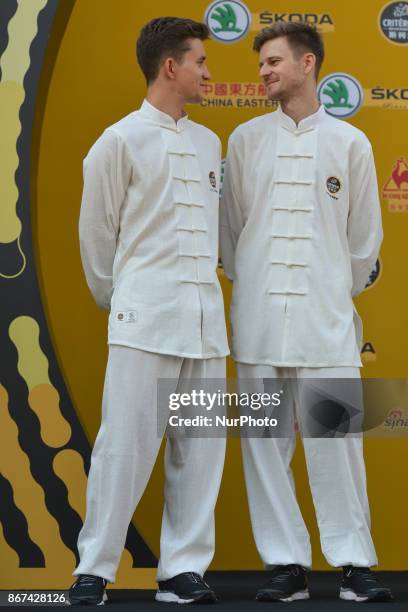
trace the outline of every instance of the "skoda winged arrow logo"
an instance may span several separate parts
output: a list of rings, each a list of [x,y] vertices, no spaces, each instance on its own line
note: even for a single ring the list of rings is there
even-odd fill
[[[331,98],[332,102],[325,104],[326,109],[333,108],[333,107],[340,108],[353,108],[353,106],[348,103],[349,93],[344,81],[338,78],[328,84],[324,90],[323,88],[323,94],[325,94]]]
[[[242,30],[236,27],[237,21],[237,17],[235,12],[231,4],[226,3],[223,5],[219,6],[215,9],[213,11],[211,15],[211,19],[219,22],[220,25],[221,26],[213,29],[214,33],[223,32],[236,32],[240,33]]]
[[[233,43],[243,38],[249,30],[251,21],[251,15],[244,3],[239,0],[215,0],[207,9],[205,15],[205,20],[213,37],[220,42],[227,43]]]
[[[357,112],[363,103],[363,91],[359,82],[353,77],[345,73],[334,73],[324,78],[318,86],[318,96],[328,113],[336,117],[341,118],[349,117]]]

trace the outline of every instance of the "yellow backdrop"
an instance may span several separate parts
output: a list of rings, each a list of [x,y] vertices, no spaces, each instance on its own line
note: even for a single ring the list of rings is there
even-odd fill
[[[153,17],[170,14],[202,20],[210,3],[202,0],[139,2],[131,0],[91,0],[75,2],[62,38],[60,33],[66,14],[57,12],[37,107],[32,155],[35,169],[32,177],[33,227],[37,266],[48,323],[59,362],[75,408],[91,443],[95,440],[100,417],[100,402],[106,355],[106,314],[97,309],[86,286],[79,256],[77,230],[82,184],[82,158],[105,127],[140,106],[146,88],[135,59],[135,43],[140,27]],[[321,76],[344,72],[358,80],[364,92],[364,105],[348,120],[367,134],[373,145],[382,195],[385,239],[381,257],[381,273],[373,285],[358,300],[357,306],[364,320],[364,377],[407,378],[406,360],[408,295],[405,278],[407,216],[402,205],[408,186],[403,180],[404,160],[396,170],[396,162],[408,154],[404,129],[407,110],[400,89],[404,87],[403,75],[406,62],[406,45],[394,43],[381,32],[378,19],[387,3],[382,0],[364,0],[357,7],[333,1],[248,0],[246,4],[253,23],[247,35],[228,45],[213,39],[205,43],[213,83],[203,106],[193,106],[188,109],[191,118],[207,125],[221,137],[225,154],[228,135],[241,122],[268,111],[258,77],[258,58],[251,50],[253,37],[260,24],[277,18],[296,19],[293,14],[305,15],[321,24],[325,39],[327,56]],[[374,537],[382,570],[407,570],[407,438],[378,436],[367,439],[365,445]],[[251,533],[238,440],[231,438],[216,516],[217,546],[212,569],[261,569]],[[154,553],[158,554],[162,501],[162,461],[160,457],[148,487],[134,517],[134,523]],[[303,452],[299,444],[294,463],[298,496],[311,533],[315,569],[329,569],[320,551],[318,533],[304,465]],[[127,562],[123,562],[116,587],[135,585],[135,573]],[[70,578],[53,570],[54,586],[66,586]],[[220,272],[227,308],[230,296],[230,285]],[[389,87],[397,90],[389,100],[380,98]],[[144,576],[149,583],[155,573],[150,570]],[[67,572],[72,557],[68,557],[63,569]],[[77,504],[83,517],[83,502]]]

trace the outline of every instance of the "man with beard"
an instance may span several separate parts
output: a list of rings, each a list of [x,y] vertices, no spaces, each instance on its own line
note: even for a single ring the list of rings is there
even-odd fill
[[[288,435],[277,437],[242,437],[243,458],[252,524],[257,547],[265,565],[274,567],[268,583],[257,592],[257,600],[290,601],[309,598],[305,569],[312,567],[309,536],[296,500],[290,464],[295,448],[295,414],[300,425],[304,421],[301,379],[359,379],[361,326],[351,299],[363,290],[376,261],[382,238],[381,218],[372,148],[365,135],[353,126],[329,116],[317,99],[316,82],[324,57],[323,41],[317,31],[306,23],[277,23],[259,32],[253,47],[259,54],[260,73],[269,98],[280,103],[277,111],[256,118],[238,127],[230,137],[223,192],[221,215],[221,255],[226,275],[234,282],[231,310],[233,352],[239,379],[293,379],[293,401],[283,417],[289,421]],[[378,563],[370,532],[370,521],[361,435],[339,439],[303,438],[303,443],[324,556],[332,566],[343,568],[340,598],[358,601],[391,599],[390,591],[380,586],[368,567]]]

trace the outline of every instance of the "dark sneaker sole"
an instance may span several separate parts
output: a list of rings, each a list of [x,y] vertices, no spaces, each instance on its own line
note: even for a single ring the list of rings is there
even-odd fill
[[[351,589],[340,588],[339,598],[347,601],[364,602],[386,602],[393,601],[393,597],[390,591],[385,590],[381,590],[371,595],[365,595],[357,593]]]
[[[188,604],[192,603],[199,604],[214,604],[217,600],[215,593],[211,592],[203,594],[197,597],[191,598],[185,598],[181,597],[175,593],[170,591],[157,591],[155,596],[155,600],[159,602],[166,603]]]
[[[258,592],[255,599],[260,602],[274,601],[287,602],[291,602],[301,600],[310,599],[310,594],[308,588],[291,594],[286,594],[272,591]]]

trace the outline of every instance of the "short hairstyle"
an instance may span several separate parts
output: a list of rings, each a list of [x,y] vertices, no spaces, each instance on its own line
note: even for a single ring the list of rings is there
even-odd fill
[[[137,57],[138,62],[148,84],[157,78],[161,62],[166,56],[170,56],[180,63],[184,55],[190,48],[186,43],[186,39],[193,38],[204,40],[209,38],[209,32],[208,28],[205,24],[188,19],[173,17],[161,17],[152,20],[145,25],[140,32],[136,47]]]
[[[286,37],[293,52],[298,56],[309,51],[316,56],[316,68],[315,73],[317,78],[324,59],[324,45],[322,37],[314,26],[305,22],[289,22],[277,21],[272,26],[262,29],[256,36],[253,45],[253,49],[258,52],[265,43],[271,40],[281,37]]]

